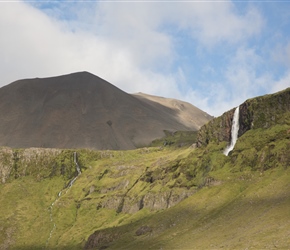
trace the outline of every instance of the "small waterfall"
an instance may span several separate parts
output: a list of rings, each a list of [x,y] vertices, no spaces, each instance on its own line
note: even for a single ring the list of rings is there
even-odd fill
[[[79,176],[81,173],[81,171],[77,161],[77,154],[78,153],[74,152],[74,162],[76,166],[76,170],[77,170]]]
[[[79,164],[78,166],[77,158],[77,154],[75,151],[73,155],[74,157],[74,161],[78,175],[71,180],[67,186],[58,193],[58,195],[54,201],[50,206],[49,208],[50,220],[53,224],[53,228],[51,230],[48,238],[46,242],[46,249],[48,245],[53,233],[56,228],[56,225],[54,221],[52,212],[53,208],[53,207],[57,201],[61,198],[62,192],[66,189],[67,189],[65,193],[66,194],[81,173],[81,170]]]
[[[76,168],[78,175],[70,181],[69,186],[68,184],[68,188],[70,188],[81,173],[81,171],[77,161],[77,154],[78,153],[74,152],[74,162],[76,166]]]
[[[61,194],[61,190],[59,194],[58,195],[58,196],[50,206],[49,208],[50,220],[53,224],[53,227],[50,232],[48,239],[46,241],[46,249],[47,247],[49,242],[56,227],[56,225],[53,218],[52,212],[54,204],[56,203],[59,198]]]
[[[231,142],[229,146],[224,150],[224,153],[227,157],[229,153],[231,151],[232,151],[236,143],[238,137],[239,125],[239,105],[235,110],[232,123],[231,134]]]

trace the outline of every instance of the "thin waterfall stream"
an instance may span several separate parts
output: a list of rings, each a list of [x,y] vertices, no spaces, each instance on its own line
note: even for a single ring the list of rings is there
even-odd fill
[[[77,161],[77,154],[75,151],[73,155],[74,160],[75,168],[76,166],[77,176],[72,179],[66,187],[59,192],[57,197],[56,198],[52,203],[49,208],[50,220],[53,224],[53,228],[51,230],[48,238],[46,242],[46,249],[48,245],[53,233],[56,228],[56,225],[54,221],[52,211],[55,204],[61,197],[63,191],[66,190],[66,192],[65,192],[66,194],[73,185],[76,180],[81,173],[81,170],[79,165]]]
[[[235,110],[232,122],[231,135],[231,142],[229,146],[228,145],[224,151],[224,153],[227,157],[229,153],[231,151],[232,151],[235,145],[238,138],[239,124],[239,105]]]
[[[76,166],[76,168],[78,175],[70,181],[69,185],[66,187],[70,188],[81,173],[81,171],[77,161],[77,154],[78,153],[74,152],[74,162]]]

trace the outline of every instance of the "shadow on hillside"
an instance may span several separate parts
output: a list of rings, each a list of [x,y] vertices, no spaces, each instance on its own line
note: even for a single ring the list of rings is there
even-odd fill
[[[15,250],[75,250],[83,249],[83,247],[78,245],[63,246],[53,247],[46,247],[42,245],[29,245],[21,247],[22,246],[12,247],[8,249]]]
[[[286,230],[278,231],[281,228],[287,228],[289,220],[290,191],[285,189],[285,192],[276,196],[272,193],[270,198],[259,198],[258,196],[251,198],[245,197],[241,195],[235,198],[230,201],[222,202],[217,206],[205,206],[197,209],[194,204],[194,200],[185,202],[182,206],[176,206],[145,219],[125,225],[94,232],[87,241],[85,249],[110,249],[110,246],[125,249],[159,249],[166,248],[170,249],[171,244],[177,239],[179,243],[181,238],[185,241],[189,240],[198,242],[202,248],[212,248],[211,244],[216,243],[215,247],[223,247],[228,241],[233,247],[242,240],[265,247],[269,244],[273,244],[273,239],[280,238],[280,243],[286,245],[290,243],[288,239]],[[149,229],[144,231],[144,234],[138,235],[138,231],[142,228],[148,227]],[[264,238],[268,233],[270,238]],[[227,246],[231,249],[231,245]]]

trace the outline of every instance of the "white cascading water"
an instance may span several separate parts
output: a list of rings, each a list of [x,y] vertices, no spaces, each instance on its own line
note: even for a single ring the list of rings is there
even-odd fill
[[[78,164],[77,159],[77,154],[78,153],[74,152],[74,161],[78,175],[71,180],[65,189],[63,189],[59,192],[57,197],[54,202],[50,205],[49,209],[50,217],[50,221],[53,222],[53,227],[50,232],[49,236],[46,242],[46,249],[48,245],[53,233],[56,228],[56,225],[53,219],[52,211],[54,204],[58,201],[62,194],[62,191],[66,189],[66,194],[69,189],[70,189],[75,181],[81,173],[81,170]]]
[[[236,143],[238,137],[239,125],[239,105],[235,110],[232,123],[231,134],[231,142],[229,146],[224,150],[224,153],[227,157],[229,153],[231,151],[232,151]]]
[[[76,166],[76,169],[78,174],[75,178],[71,180],[68,186],[68,188],[70,188],[81,173],[80,167],[79,166],[77,162],[77,154],[78,153],[74,152],[74,162]]]
[[[79,176],[81,174],[81,170],[78,164],[77,159],[77,154],[78,153],[74,152],[74,162],[76,166],[76,170],[77,170]]]

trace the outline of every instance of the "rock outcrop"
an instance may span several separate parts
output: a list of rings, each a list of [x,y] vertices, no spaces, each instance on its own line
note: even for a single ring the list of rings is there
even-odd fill
[[[103,208],[115,210],[118,213],[124,213],[133,214],[144,208],[154,211],[168,208],[178,203],[196,191],[187,187],[180,187],[176,180],[179,176],[175,173],[176,169],[175,165],[171,166],[167,164],[156,162],[151,168],[141,169],[137,166],[131,165],[116,165],[112,170],[105,168],[97,179],[95,185],[91,185],[86,191],[86,199],[96,199],[96,210]],[[26,176],[33,176],[37,182],[47,178],[52,178],[55,176],[63,176],[66,185],[76,174],[75,166],[73,156],[74,150],[33,148],[22,149],[0,148],[0,183],[4,184],[8,181]],[[109,158],[114,157],[114,152],[106,151],[78,150],[78,160],[81,167],[86,168],[90,160],[97,160],[101,158]],[[169,188],[163,188],[171,180],[176,182]],[[150,152],[150,149],[141,149],[140,153]],[[144,188],[147,192],[140,192],[140,187]],[[160,188],[156,188],[159,184]],[[109,184],[106,183],[110,180]]]
[[[285,113],[290,113],[290,87],[285,90],[274,94],[262,96],[250,99],[246,101],[240,105],[239,120],[239,131],[238,135],[239,137],[247,131],[251,129],[263,128],[267,128],[274,124],[280,123],[283,124],[284,122]],[[197,138],[197,146],[199,147],[207,145],[210,141],[219,143],[223,141],[230,142],[231,140],[231,131],[232,121],[235,109],[231,109],[223,114],[223,115],[212,120],[200,128]]]
[[[4,184],[9,180],[16,179],[25,176],[31,176],[35,177],[37,181],[39,181],[45,178],[51,178],[55,176],[63,176],[67,180],[71,179],[75,174],[75,166],[73,160],[73,150],[55,149],[34,148],[20,149],[13,149],[6,147],[2,147],[4,148],[0,148],[0,183]],[[79,160],[81,165],[84,166],[86,162],[90,160],[90,154],[94,154],[97,159],[99,152],[95,151],[87,150],[78,150],[79,154]]]

